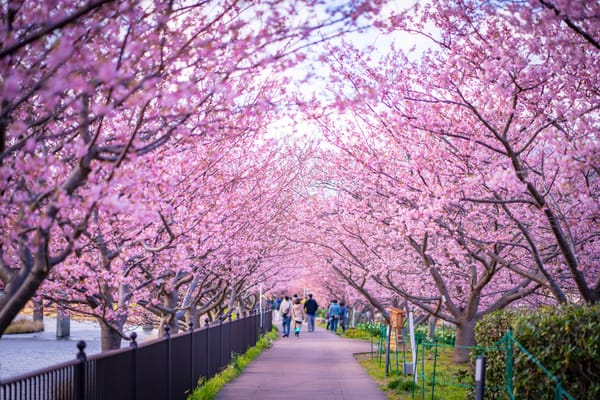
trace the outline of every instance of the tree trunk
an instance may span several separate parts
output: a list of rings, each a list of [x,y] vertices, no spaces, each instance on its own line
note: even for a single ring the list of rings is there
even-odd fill
[[[118,331],[113,328],[114,327],[109,326],[104,322],[100,320],[101,334],[101,348],[102,352],[110,350],[119,349],[121,346],[121,336]]]
[[[183,314],[184,313],[181,313],[177,312],[173,314],[173,317],[171,321],[171,327],[170,325],[171,330],[171,334],[175,334],[179,333],[180,324],[179,323]]]
[[[21,265],[22,270],[32,270],[23,277],[16,278],[17,276],[4,283],[5,285],[3,294],[0,298],[0,337],[18,314],[25,306],[29,300],[33,297],[48,273],[44,272],[50,268],[45,262],[42,266],[36,259],[36,263],[32,266]]]
[[[174,311],[177,306],[178,296],[176,291],[172,290],[167,292],[162,296],[162,300],[164,307],[165,311],[162,312],[160,316],[160,321],[158,331],[158,336],[161,337],[165,335],[165,325],[169,324],[169,330],[170,334],[174,334],[178,333],[178,326],[176,318],[176,312]]]
[[[167,317],[161,316],[160,320],[159,320],[157,336],[159,337],[163,337],[164,336],[166,331],[165,330],[164,328],[167,323],[166,318]]]
[[[433,315],[430,315],[429,318],[429,331],[428,333],[429,339],[434,340],[435,336],[436,327],[438,318]]]
[[[200,315],[195,309],[191,308],[186,311],[186,312],[185,316],[186,320],[192,323],[193,323],[194,330],[195,329],[202,328],[203,326],[200,321]]]
[[[465,363],[468,361],[469,349],[465,346],[475,346],[476,344],[474,330],[477,320],[473,319],[471,320],[464,320],[457,326],[456,331],[456,339],[454,352],[453,357],[453,363]]]

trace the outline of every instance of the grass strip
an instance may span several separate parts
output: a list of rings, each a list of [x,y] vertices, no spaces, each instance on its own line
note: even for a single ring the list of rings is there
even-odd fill
[[[248,349],[245,353],[240,355],[234,354],[228,366],[222,371],[217,374],[212,378],[204,382],[200,381],[198,387],[189,395],[188,400],[214,400],[217,394],[222,388],[226,384],[241,374],[248,364],[264,351],[272,346],[272,342],[277,338],[277,331],[275,327],[273,330],[260,338],[255,346]]]
[[[425,382],[422,381],[421,362],[417,364],[418,383],[414,386],[412,375],[403,375],[402,370],[402,363],[403,353],[399,353],[399,370],[396,370],[395,354],[391,355],[389,375],[385,377],[385,361],[378,360],[376,355],[369,353],[356,354],[355,357],[366,371],[385,393],[388,400],[406,400],[419,399],[432,400],[431,394],[434,389],[433,400],[462,400],[468,397],[468,387],[473,384],[468,364],[453,364],[452,359],[452,348],[442,348],[437,355],[435,380],[433,378],[433,352],[427,349],[425,356]],[[411,354],[406,354],[407,361],[411,358]],[[435,388],[432,387],[435,382]]]

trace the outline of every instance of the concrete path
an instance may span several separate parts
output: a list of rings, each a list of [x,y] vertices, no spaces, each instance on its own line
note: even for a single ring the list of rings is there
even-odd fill
[[[273,347],[265,351],[246,368],[241,375],[222,389],[217,396],[217,400],[373,400],[385,400],[386,396],[355,359],[352,354],[371,351],[369,342],[341,338],[321,328],[317,327],[315,332],[307,332],[304,325],[299,339],[293,336],[286,338],[280,338],[275,341]]]

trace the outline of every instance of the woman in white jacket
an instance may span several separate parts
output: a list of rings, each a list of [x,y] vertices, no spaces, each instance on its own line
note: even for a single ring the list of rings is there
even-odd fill
[[[294,322],[294,333],[296,337],[299,337],[300,332],[302,323],[305,318],[304,308],[301,302],[300,298],[297,298],[292,306],[292,318]]]

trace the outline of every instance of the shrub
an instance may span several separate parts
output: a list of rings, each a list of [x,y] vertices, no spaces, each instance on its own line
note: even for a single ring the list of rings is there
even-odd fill
[[[590,306],[569,305],[558,308],[544,308],[530,315],[519,317],[515,337],[518,342],[533,355],[553,374],[559,378],[562,385],[571,395],[578,399],[600,399],[600,305]],[[539,367],[534,364],[521,352],[515,351],[515,391],[520,397],[544,400],[553,399],[555,385]]]
[[[382,335],[385,331],[385,326],[381,324],[377,323],[362,323],[357,325],[357,328],[365,332],[369,335],[373,337],[376,337]]]
[[[403,377],[389,381],[387,385],[388,389],[393,390],[399,393],[411,392],[415,386],[414,379],[410,376],[408,377]]]
[[[600,399],[600,306],[566,305],[552,308],[545,307],[526,314],[513,311],[499,311],[484,317],[477,325],[475,331],[478,347],[470,353],[472,366],[478,354],[485,354],[487,360],[486,371],[486,399],[501,399],[504,392],[505,368],[505,357],[504,348],[499,346],[498,342],[511,326],[514,330],[514,338],[550,372],[557,377],[567,392],[578,399]],[[541,368],[532,362],[523,351],[515,347],[514,353],[513,379],[514,393],[517,398],[538,399],[554,399],[554,392],[556,385]]]
[[[350,338],[367,340],[371,337],[369,333],[367,331],[355,328],[347,328],[343,334],[344,337]]]
[[[456,339],[456,331],[455,327],[451,326],[440,326],[436,328],[434,337],[437,342],[454,346]],[[425,325],[418,325],[415,329],[416,335],[423,342],[431,344],[433,343],[429,336],[429,326]],[[408,332],[408,328],[404,328],[407,332]]]

